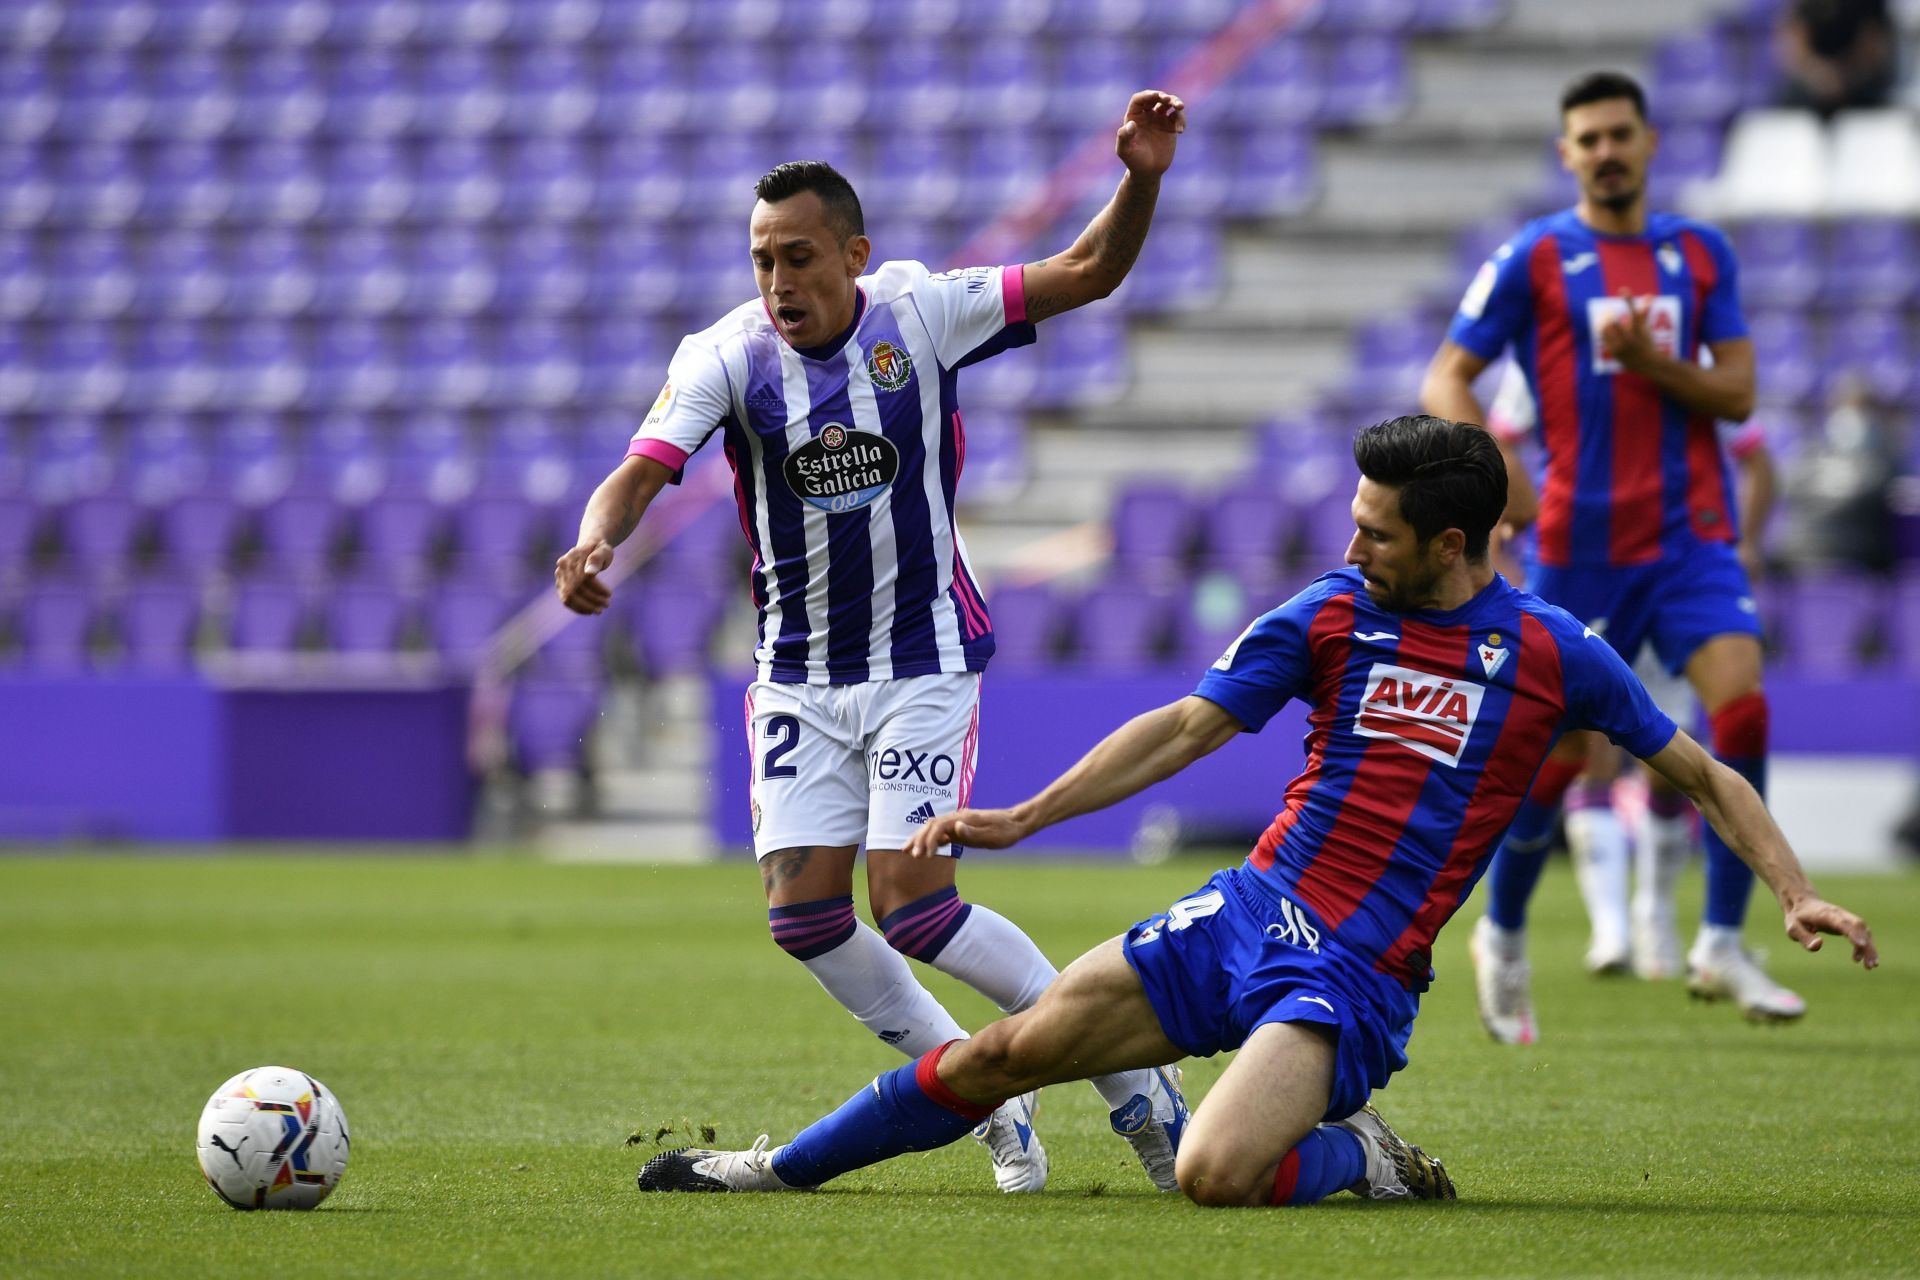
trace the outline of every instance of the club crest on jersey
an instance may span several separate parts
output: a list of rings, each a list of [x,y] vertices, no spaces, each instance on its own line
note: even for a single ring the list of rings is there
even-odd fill
[[[1500,634],[1496,632],[1490,634],[1485,642],[1478,646],[1477,652],[1487,678],[1491,680],[1501,668],[1511,652],[1503,647]]]
[[[1485,687],[1463,678],[1442,676],[1386,663],[1375,663],[1368,674],[1365,694],[1354,723],[1355,732],[1366,737],[1395,742],[1438,762],[1457,767],[1478,717]]]
[[[889,489],[899,471],[899,451],[883,435],[851,429],[840,423],[828,423],[819,435],[791,453],[783,464],[783,475],[792,492],[810,505],[835,515],[865,507]]]
[[[875,386],[885,391],[896,391],[905,386],[912,374],[911,358],[905,349],[882,339],[870,349],[866,364],[868,373]]]
[[[1681,254],[1672,242],[1665,242],[1660,245],[1656,252],[1656,257],[1663,272],[1669,275],[1678,275],[1682,272],[1683,262]]]

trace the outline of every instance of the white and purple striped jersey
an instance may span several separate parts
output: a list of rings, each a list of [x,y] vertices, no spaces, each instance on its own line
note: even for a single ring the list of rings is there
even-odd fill
[[[955,488],[965,457],[965,436],[955,397],[958,369],[1035,338],[1026,316],[1022,267],[978,267],[933,275],[918,262],[888,262],[858,281],[857,315],[851,331],[824,348],[796,349],[778,332],[759,299],[738,307],[712,327],[683,339],[670,365],[668,384],[630,445],[629,454],[650,457],[674,469],[676,482],[688,457],[718,430],[733,474],[742,527],[753,550],[752,593],[759,612],[759,678],[782,683],[847,684],[936,673],[983,670],[995,647],[986,606],[971,574],[954,516]]]

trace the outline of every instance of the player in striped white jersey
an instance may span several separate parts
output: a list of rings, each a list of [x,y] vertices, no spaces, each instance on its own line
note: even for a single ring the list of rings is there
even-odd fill
[[[590,499],[575,546],[556,565],[556,587],[570,609],[595,615],[612,596],[599,575],[665,484],[677,480],[689,456],[717,432],[733,471],[742,526],[755,556],[750,585],[759,614],[758,676],[747,692],[755,843],[775,939],[868,1029],[913,1058],[965,1033],[905,964],[910,956],[962,980],[1010,1013],[1032,1005],[1057,972],[1027,936],[1001,915],[957,896],[954,857],[916,861],[900,851],[924,824],[967,803],[977,744],[979,681],[994,647],[990,619],[955,524],[955,492],[966,450],[955,385],[961,368],[1033,339],[1036,322],[1111,294],[1136,260],[1184,122],[1184,103],[1168,93],[1135,93],[1115,137],[1125,173],[1113,198],[1065,252],[1038,262],[933,273],[917,262],[884,262],[872,273],[858,196],[842,176],[818,161],[780,165],[758,182],[748,241],[760,296],[682,342],[668,369],[668,382],[619,466]],[[1174,1153],[1187,1115],[1174,1071],[1133,1071],[1096,1079],[1112,1121],[1161,1190],[1175,1190]],[[976,1134],[989,1147],[1002,1190],[1039,1191],[1048,1171],[1027,1095],[1002,1105]],[[876,932],[854,917],[853,866],[863,843]]]

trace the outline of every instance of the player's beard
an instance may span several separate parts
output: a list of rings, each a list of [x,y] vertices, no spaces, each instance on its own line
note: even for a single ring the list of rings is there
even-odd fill
[[[1411,612],[1432,606],[1442,574],[1442,569],[1423,562],[1409,569],[1405,578],[1390,587],[1383,587],[1383,594],[1375,598],[1374,603],[1386,611],[1398,614]]]
[[[1644,183],[1637,183],[1610,194],[1604,194],[1596,191],[1590,192],[1588,197],[1593,205],[1616,214],[1626,213],[1641,201],[1645,190]]]

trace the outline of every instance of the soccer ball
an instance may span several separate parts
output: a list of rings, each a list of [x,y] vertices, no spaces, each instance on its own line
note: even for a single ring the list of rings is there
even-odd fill
[[[233,1209],[312,1209],[321,1203],[339,1182],[349,1159],[350,1141],[345,1114],[333,1094],[318,1081],[298,1070],[277,1066],[264,1066],[240,1073],[221,1086],[208,1101],[200,1117],[196,1149],[201,1170],[213,1190]]]

